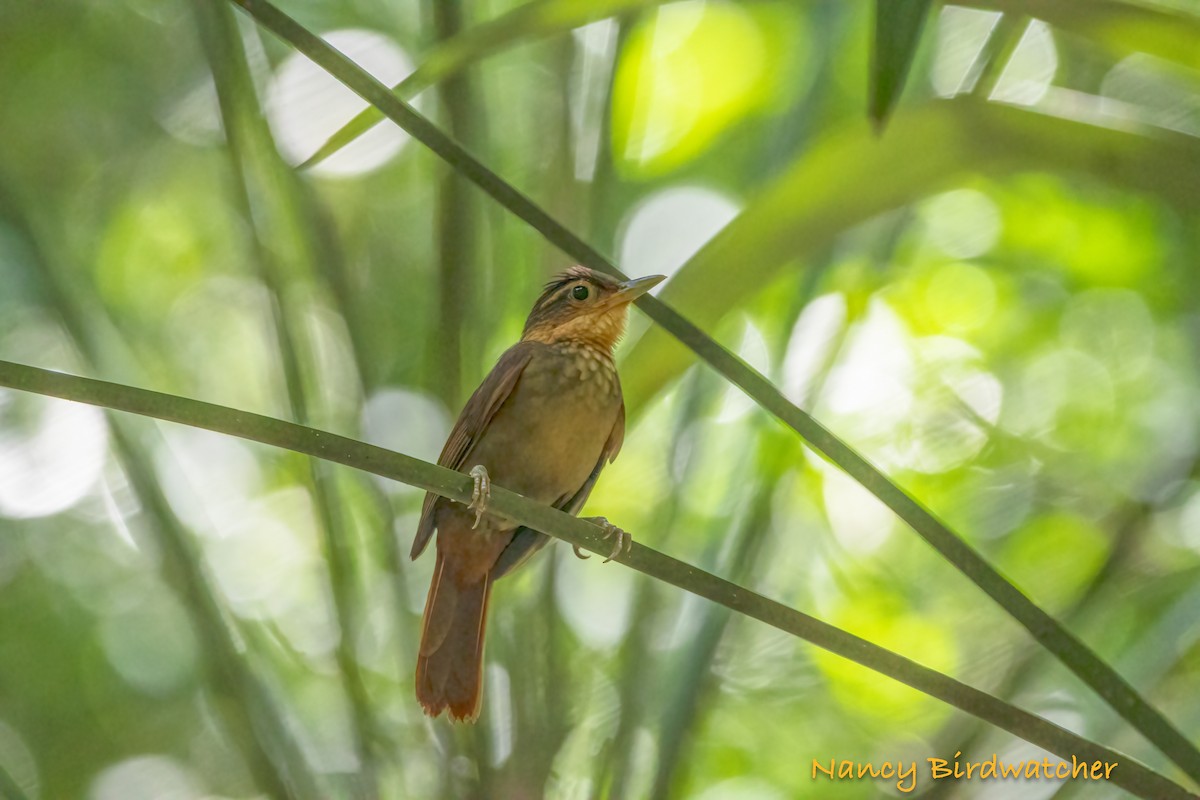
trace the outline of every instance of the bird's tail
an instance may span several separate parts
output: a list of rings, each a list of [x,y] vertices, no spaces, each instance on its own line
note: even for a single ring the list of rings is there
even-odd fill
[[[425,609],[415,684],[417,698],[428,715],[436,716],[446,709],[453,721],[473,721],[479,714],[482,684],[482,662],[487,610],[492,581],[489,573],[479,581],[462,584],[445,570],[444,554],[439,550]]]

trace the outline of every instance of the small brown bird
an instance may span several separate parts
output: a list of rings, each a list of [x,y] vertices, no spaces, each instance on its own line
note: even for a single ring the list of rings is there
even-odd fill
[[[629,304],[665,278],[657,275],[624,282],[578,265],[565,271],[547,285],[528,316],[520,342],[507,350],[464,407],[437,462],[474,477],[473,499],[468,507],[431,493],[426,496],[411,552],[412,559],[420,555],[437,529],[437,558],[425,608],[416,679],[416,694],[427,715],[436,716],[446,709],[452,720],[474,721],[480,709],[484,637],[488,602],[493,582],[520,564],[549,541],[547,536],[486,512],[491,482],[574,515],[583,506],[604,465],[616,458],[624,437],[624,403],[611,352],[625,329]],[[625,533],[600,517],[591,519],[616,541],[610,560],[630,541]]]

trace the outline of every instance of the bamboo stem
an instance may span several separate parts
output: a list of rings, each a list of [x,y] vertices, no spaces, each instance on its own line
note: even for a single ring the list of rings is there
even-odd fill
[[[1064,729],[1048,721],[829,624],[645,546],[635,543],[629,553],[618,557],[617,561],[652,577],[766,623],[909,686],[993,724],[1064,759],[1099,760],[1120,765],[1112,772],[1111,783],[1145,800],[1194,800],[1195,796],[1181,786],[1127,756]],[[187,425],[279,447],[377,474],[465,503],[471,501],[471,477],[396,452],[285,421],[189,399],[0,360],[0,386],[76,401]],[[493,485],[490,509],[528,527],[602,555],[611,549],[600,527]]]
[[[1200,750],[1108,664],[1009,581],[962,538],[851,447],[790,401],[762,375],[724,348],[670,306],[647,294],[636,302],[643,311],[720,374],[751,396],[760,406],[798,433],[808,444],[865,487],[997,603],[1112,708],[1194,780],[1200,783]],[[378,81],[266,0],[230,0],[342,82],[554,244],[581,264],[614,275],[624,277],[610,261],[458,145]]]

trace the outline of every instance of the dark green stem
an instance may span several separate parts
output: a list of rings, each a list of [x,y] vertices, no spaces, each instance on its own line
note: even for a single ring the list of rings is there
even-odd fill
[[[691,743],[699,732],[700,716],[705,706],[704,699],[713,689],[711,666],[721,640],[732,617],[729,609],[717,606],[707,609],[694,640],[682,655],[672,676],[670,697],[663,712],[662,731],[658,752],[657,769],[650,798],[660,800],[682,795],[677,776],[685,774],[691,759],[687,757]],[[734,534],[736,538],[729,561],[729,572],[736,582],[751,579],[765,546],[770,524],[774,485],[765,481],[758,488],[750,502],[751,510]]]
[[[1134,540],[1145,532],[1149,509],[1144,507],[1121,524],[1112,548],[1105,562],[1078,598],[1064,614],[1067,619],[1078,619],[1091,608],[1094,601],[1120,572],[1134,548]],[[987,733],[987,729],[970,721],[955,718],[931,739],[935,743],[934,752],[952,752],[956,750],[966,753],[974,753]],[[997,697],[1012,698],[1032,678],[1042,651],[1027,646],[1010,665],[994,690]],[[926,794],[927,800],[940,800],[951,795],[955,787],[953,782],[938,782]]]
[[[991,95],[1030,23],[1028,16],[1018,14],[1004,14],[998,22],[971,68],[965,82],[971,94],[980,98],[986,98]]]
[[[1195,800],[1188,790],[1125,755],[1066,730],[1050,722],[845,631],[636,542],[629,553],[616,559],[622,564],[803,639],[987,721],[1064,759],[1098,760],[1119,763],[1110,782],[1145,800]],[[0,386],[76,401],[192,426],[298,452],[383,476],[465,503],[471,501],[471,477],[408,456],[337,435],[264,416],[189,399],[0,360]],[[601,555],[612,549],[600,527],[493,485],[489,509],[528,527]]]
[[[280,258],[286,232],[302,230],[297,211],[302,205],[287,195],[296,178],[278,158],[258,103],[235,19],[226,6],[198,0],[194,6],[214,77],[236,185],[233,193],[249,227],[259,275],[272,297],[272,312],[289,406],[293,418],[305,424],[311,419],[296,333],[286,293],[286,270]],[[361,766],[355,795],[373,799],[380,796],[370,746],[373,728],[370,700],[354,650],[357,618],[352,545],[328,463],[310,458],[308,481],[313,495],[317,524],[327,556],[330,586],[340,634],[335,653],[340,681],[350,705],[352,747]],[[289,236],[300,255],[315,273],[314,249],[299,235]]]
[[[665,593],[657,582],[643,576],[636,586],[631,606],[636,609],[621,652],[619,693],[621,714],[616,731],[607,748],[607,756],[597,759],[598,768],[591,797],[595,800],[605,797],[620,798],[628,797],[635,758],[635,735],[640,727],[652,728],[653,723],[646,718],[653,705],[649,700],[658,692],[663,675],[655,652],[654,629],[665,603]],[[691,373],[680,391],[683,402],[673,425],[669,455],[672,463],[684,443],[691,427],[699,418],[703,409],[718,393],[719,386],[710,374]],[[679,527],[675,524],[681,513],[682,493],[672,492],[656,508],[651,523],[664,532],[659,541],[665,545]],[[687,459],[679,485],[687,486],[694,476],[699,459],[693,456]]]
[[[666,304],[647,294],[637,302],[640,308],[716,371],[741,388],[763,408],[801,435],[810,445],[869,490],[1008,613],[1121,716],[1196,781],[1200,783],[1200,750],[1108,664],[1004,577],[972,547],[856,451],[791,402],[761,374],[751,368]],[[265,0],[230,0],[245,9],[260,23],[309,57],[397,124],[579,263],[615,275],[622,275],[611,262],[477,160],[379,82]]]
[[[466,181],[453,169],[444,169],[440,179],[436,223],[439,260],[439,306],[441,322],[430,351],[436,358],[434,373],[440,381],[440,392],[444,402],[455,408],[462,400],[463,345],[462,336],[478,296],[479,288],[472,279],[476,257],[473,200]],[[476,135],[476,109],[480,108],[469,72],[451,74],[437,89],[445,114],[448,134],[467,145],[480,139]],[[453,39],[463,27],[461,0],[432,0],[430,6],[439,43]]]
[[[162,569],[169,585],[179,591],[202,646],[204,682],[234,750],[243,759],[258,788],[274,798],[314,800],[321,794],[281,709],[277,705],[266,687],[243,659],[223,609],[203,569],[201,555],[194,550],[190,535],[161,492],[147,448],[128,430],[125,419],[109,414],[116,457],[164,554]],[[41,248],[41,239],[28,222],[9,208],[9,218],[21,222],[35,255],[32,273],[43,302],[57,314],[84,360],[95,368],[103,363],[97,333],[105,327],[94,322],[86,304],[73,290],[73,284],[61,275],[61,265]]]

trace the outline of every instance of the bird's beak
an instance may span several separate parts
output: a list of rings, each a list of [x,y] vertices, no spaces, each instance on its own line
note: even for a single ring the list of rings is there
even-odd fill
[[[652,275],[625,281],[620,284],[617,291],[612,296],[612,300],[616,303],[627,303],[635,300],[666,279],[665,275]]]

